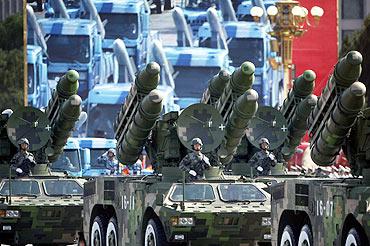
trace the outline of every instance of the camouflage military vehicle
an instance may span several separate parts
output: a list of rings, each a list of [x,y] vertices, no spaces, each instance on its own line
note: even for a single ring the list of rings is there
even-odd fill
[[[245,129],[256,111],[258,95],[251,87],[254,79],[254,67],[252,63],[246,62],[231,75],[224,78],[225,86],[221,91],[220,110],[204,103],[193,104],[180,112],[170,112],[160,117],[162,109],[162,98],[159,92],[155,89],[158,83],[159,67],[157,63],[149,63],[145,69],[139,72],[129,94],[118,115],[115,124],[115,134],[117,141],[117,155],[121,163],[131,165],[137,160],[144,145],[155,170],[156,175],[129,177],[99,177],[84,184],[84,239],[91,245],[165,245],[175,243],[187,245],[270,245],[269,194],[264,191],[268,187],[263,183],[255,183],[229,176],[220,175],[220,169],[218,165],[227,164],[230,160],[239,141],[245,134]],[[185,174],[177,166],[191,147],[191,140],[195,137],[201,138],[204,144],[202,152],[209,156],[213,167],[206,171],[207,179],[185,183]]]
[[[3,179],[0,185],[0,243],[7,243],[12,245],[27,244],[67,244],[75,242],[77,233],[82,230],[81,212],[82,208],[82,187],[84,180],[76,180],[51,176],[48,165],[59,157],[65,144],[81,113],[81,98],[77,96],[78,84],[78,72],[71,70],[63,76],[57,86],[47,107],[44,111],[30,107],[19,108],[9,116],[9,114],[2,114],[1,137],[1,175]],[[33,176],[14,177],[13,170],[20,166],[16,163],[16,167],[10,167],[9,162],[15,152],[18,141],[23,138],[27,138],[29,142],[29,151],[33,153],[36,164],[31,171]]]
[[[334,162],[337,154],[343,149],[351,166],[355,178],[339,179],[302,178],[287,180],[272,187],[272,245],[339,245],[343,246],[362,245],[369,245],[370,231],[370,148],[370,108],[365,106],[365,97],[366,89],[365,85],[357,81],[361,73],[361,66],[362,58],[361,54],[355,51],[351,51],[343,58],[339,60],[322,93],[315,108],[307,119],[307,126],[311,140],[311,159],[320,166],[329,166]]]

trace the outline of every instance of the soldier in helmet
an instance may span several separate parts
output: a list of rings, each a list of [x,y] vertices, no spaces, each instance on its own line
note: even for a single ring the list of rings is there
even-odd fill
[[[270,144],[268,139],[266,138],[261,138],[259,141],[259,145],[261,150],[255,153],[249,161],[250,166],[256,169],[258,177],[259,176],[269,175],[270,170],[271,166],[275,166],[277,162],[277,160],[274,154],[274,153],[269,151],[269,146]]]
[[[31,174],[31,168],[35,166],[36,164],[34,157],[32,153],[28,152],[29,146],[29,142],[27,138],[22,138],[18,141],[19,151],[13,157],[10,162],[12,169],[15,170],[18,177],[22,177],[27,176]]]
[[[209,160],[205,155],[201,153],[201,151],[203,144],[201,139],[199,138],[194,138],[192,141],[192,146],[193,152],[190,153],[185,156],[180,163],[179,166],[180,169],[187,172],[189,174],[187,180],[189,181],[193,181],[195,180],[204,178],[203,175],[204,170],[210,168],[211,166]]]
[[[118,161],[116,157],[116,153],[115,149],[112,148],[110,149],[98,158],[98,163],[102,163],[106,165],[106,168],[110,170],[110,174],[114,174],[117,169],[118,171]]]

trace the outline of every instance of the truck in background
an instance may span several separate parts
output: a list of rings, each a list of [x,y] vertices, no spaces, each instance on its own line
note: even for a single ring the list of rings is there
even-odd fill
[[[208,11],[208,23],[204,23],[200,28],[198,33],[199,41],[199,45],[205,47],[211,47],[215,48],[220,47],[219,37],[226,36],[227,42],[222,42],[222,46],[227,46],[231,60],[231,65],[237,67],[245,60],[251,61],[256,67],[255,75],[256,80],[252,87],[260,94],[259,103],[264,105],[275,106],[280,105],[282,101],[283,77],[283,70],[276,65],[281,59],[271,47],[271,37],[268,33],[268,26],[262,23],[238,21],[228,21],[220,22],[214,9],[210,8]],[[228,9],[228,13],[234,14],[233,19],[237,20],[232,8],[230,0],[226,0],[221,3],[222,9]]]

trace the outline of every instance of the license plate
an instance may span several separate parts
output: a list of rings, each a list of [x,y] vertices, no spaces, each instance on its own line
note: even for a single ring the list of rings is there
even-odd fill
[[[2,227],[3,231],[10,231],[12,229],[11,226],[4,226]]]

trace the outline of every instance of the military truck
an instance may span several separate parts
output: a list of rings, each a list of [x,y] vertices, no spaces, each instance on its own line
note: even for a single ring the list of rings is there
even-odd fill
[[[252,63],[246,62],[231,75],[224,88],[219,105],[224,110],[222,114],[212,106],[202,103],[192,105],[179,112],[170,112],[161,116],[163,96],[156,88],[158,81],[146,70],[141,70],[115,121],[115,136],[117,140],[117,156],[120,162],[127,165],[135,163],[144,147],[155,170],[156,175],[117,178],[99,177],[92,181],[87,182],[84,186],[84,239],[92,245],[163,245],[169,243],[185,243],[195,245],[226,245],[255,244],[268,245],[270,240],[269,229],[269,195],[262,188],[267,188],[265,184],[249,182],[243,179],[220,175],[220,166],[231,161],[235,149],[257,108],[258,94],[251,88],[254,78],[254,67]],[[184,183],[185,174],[178,167],[180,161],[191,148],[191,139],[196,136],[204,141],[203,152],[210,156],[213,165],[207,173],[209,179],[190,183]]]
[[[369,223],[370,218],[369,209],[370,196],[369,189],[369,174],[370,112],[370,108],[365,105],[365,97],[366,89],[365,85],[357,81],[361,73],[362,55],[358,52],[352,51],[339,60],[322,93],[315,108],[307,118],[307,123],[302,128],[307,129],[310,137],[311,158],[317,165],[326,166],[332,165],[341,148],[345,152],[355,178],[336,179],[309,178],[289,180],[272,187],[272,245],[369,245],[370,231]]]
[[[266,23],[247,22],[243,21],[237,21],[235,14],[232,9],[230,0],[221,1],[221,5],[224,12],[227,12],[230,17],[222,22],[219,18],[215,9],[210,7],[207,12],[207,18],[208,22],[203,24],[198,31],[199,46],[211,48],[221,48],[228,49],[231,62],[230,66],[239,67],[244,60],[252,61],[256,67],[256,81],[253,88],[260,94],[259,103],[268,106],[278,106],[282,100],[283,80],[283,72],[281,67],[275,65],[280,62],[281,58],[277,56],[277,53],[272,49],[271,44],[272,39],[268,32],[269,25]],[[220,42],[220,39],[225,39],[227,42]],[[247,50],[243,47],[249,47]]]
[[[232,73],[233,68],[229,66],[229,61],[228,50],[223,48],[219,49],[215,48],[197,47],[191,37],[191,31],[186,24],[184,14],[181,8],[176,7],[173,12],[173,18],[177,31],[177,46],[168,46],[164,48],[165,53],[168,60],[172,66],[174,71],[173,76],[175,83],[175,92],[178,99],[175,101],[182,109],[192,104],[200,101],[202,95],[201,93],[206,89],[208,80],[222,69]],[[198,80],[202,77],[202,81]]]
[[[78,87],[78,72],[70,70],[60,80],[52,94],[47,106],[44,111],[31,107],[21,107],[12,113],[3,112],[1,120],[1,175],[2,181],[0,185],[0,242],[15,245],[32,243],[33,244],[67,244],[74,243],[81,229],[81,220],[82,200],[81,200],[83,180],[74,180],[50,175],[49,164],[57,159],[62,152],[68,138],[80,116],[82,99],[77,95]],[[31,169],[31,173],[25,176],[15,175],[14,169],[19,169],[24,163],[15,163],[16,166],[10,166],[10,160],[14,155],[21,138],[27,138],[29,142],[29,151],[33,153],[36,164]]]
[[[116,39],[122,39],[126,46],[130,57],[134,58],[135,65],[140,68],[149,62],[148,59],[151,47],[152,40],[157,39],[158,32],[150,31],[150,9],[146,0],[130,0],[126,1],[116,0],[83,0],[83,7],[80,14],[81,18],[94,18],[95,12],[99,15],[101,20],[105,23],[105,37],[102,44],[104,51],[113,51],[113,44]]]

